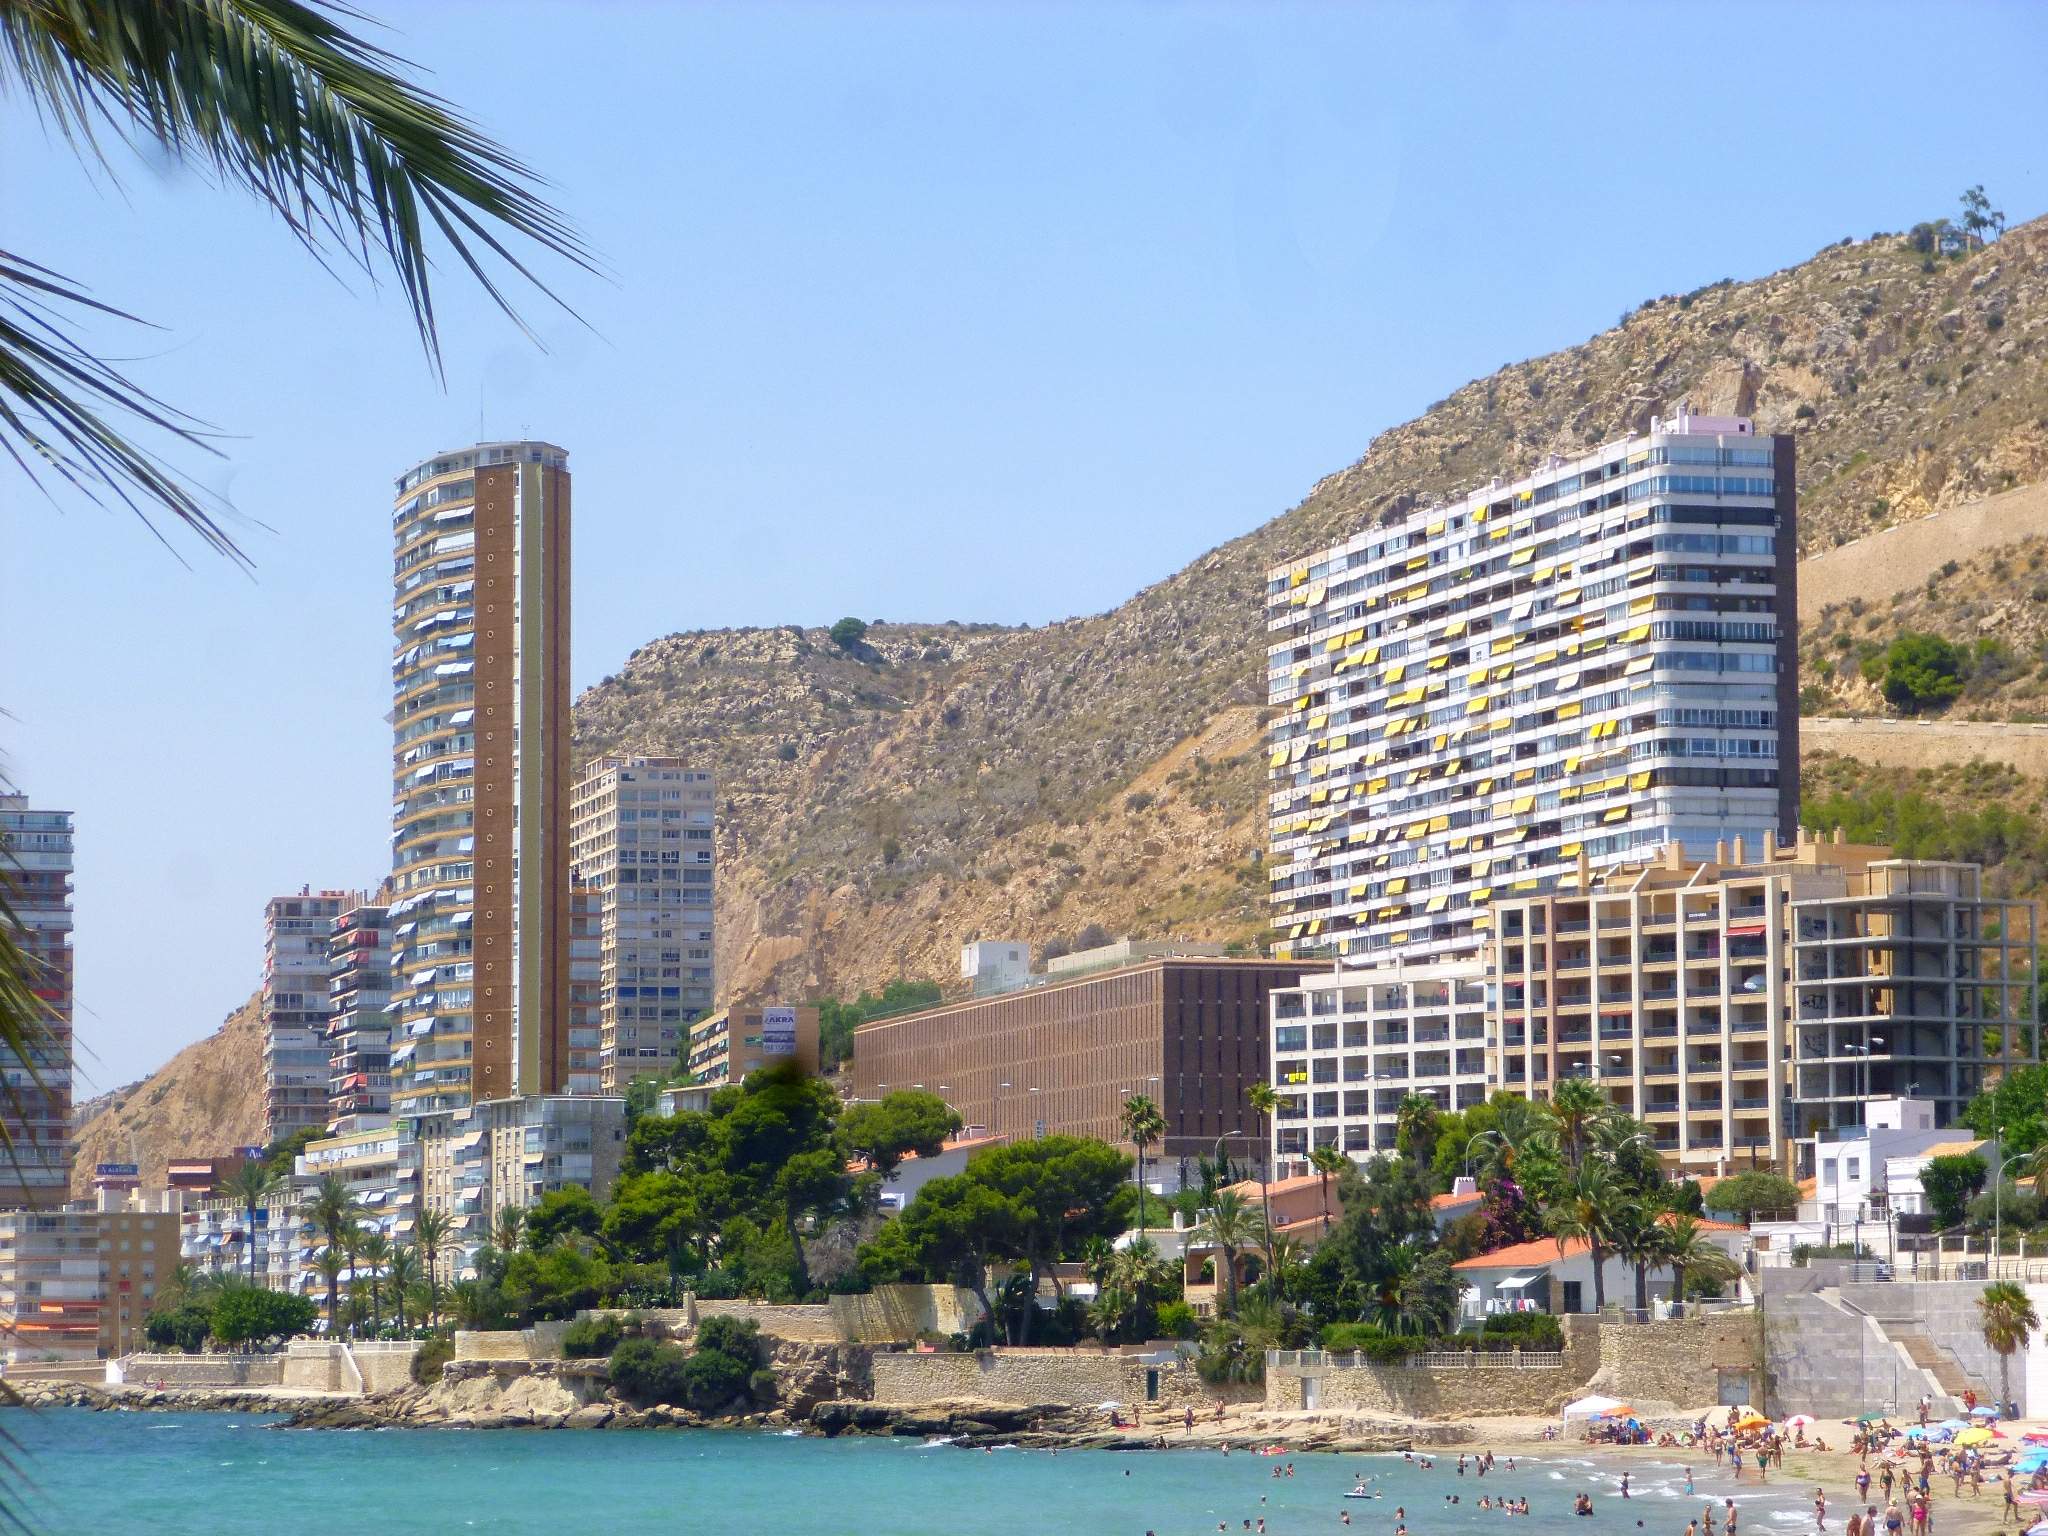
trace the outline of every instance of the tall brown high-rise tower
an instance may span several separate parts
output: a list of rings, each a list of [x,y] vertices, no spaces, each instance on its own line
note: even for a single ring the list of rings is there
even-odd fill
[[[514,1095],[564,1091],[568,1080],[570,1005],[570,478],[564,449],[540,442],[509,442],[436,455],[399,477],[395,515],[394,697],[393,1113],[399,1116]]]

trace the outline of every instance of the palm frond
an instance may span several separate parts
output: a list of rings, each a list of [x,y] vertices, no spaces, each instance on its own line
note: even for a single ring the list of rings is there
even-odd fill
[[[594,272],[592,256],[569,222],[541,196],[537,175],[443,100],[409,81],[409,62],[351,32],[345,24],[366,19],[350,7],[314,0],[18,0],[0,9],[0,58],[72,142],[96,146],[97,123],[138,131],[262,198],[315,253],[342,250],[369,272],[387,266],[405,294],[430,355],[438,357],[425,228],[430,222],[499,306],[518,318],[482,258],[493,255],[550,298],[555,298],[492,228],[496,226]]]
[[[126,506],[156,531],[146,506],[168,511],[216,551],[242,561],[241,551],[195,494],[154,455],[132,442],[113,422],[124,417],[210,451],[203,424],[156,399],[77,342],[60,319],[64,305],[130,321],[135,318],[100,302],[63,276],[15,254],[0,249],[0,446],[34,482],[52,474],[100,505],[102,491]]]
[[[0,91],[13,84],[86,160],[108,168],[101,136],[149,141],[264,200],[322,263],[340,253],[374,279],[389,272],[404,294],[430,362],[442,372],[430,276],[434,233],[506,314],[532,336],[492,269],[499,262],[560,305],[507,241],[528,240],[588,271],[598,270],[582,239],[542,195],[536,175],[441,98],[411,82],[408,62],[351,32],[361,13],[326,0],[5,0],[0,5]],[[116,498],[150,522],[147,506],[176,518],[222,554],[241,554],[188,486],[112,423],[125,416],[203,448],[204,425],[166,406],[89,352],[56,317],[64,304],[132,320],[33,262],[0,253],[0,447],[41,484],[45,475]]]

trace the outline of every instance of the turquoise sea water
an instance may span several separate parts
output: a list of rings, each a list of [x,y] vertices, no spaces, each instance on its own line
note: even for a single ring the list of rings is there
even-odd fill
[[[0,1416],[34,1489],[27,1501],[35,1529],[54,1534],[205,1536],[419,1536],[423,1533],[678,1533],[682,1536],[1145,1536],[1200,1536],[1264,1517],[1269,1536],[1355,1531],[1392,1536],[1399,1505],[1411,1536],[1457,1536],[1504,1529],[1506,1536],[1635,1536],[1680,1536],[1707,1496],[1737,1495],[1745,1536],[1801,1536],[1812,1529],[1809,1488],[1737,1486],[1695,1463],[1697,1498],[1681,1497],[1681,1467],[1668,1453],[1640,1452],[1595,1464],[1564,1449],[1481,1478],[1455,1474],[1455,1451],[1427,1472],[1389,1456],[1297,1455],[1293,1479],[1272,1477],[1274,1461],[1241,1452],[971,1451],[912,1440],[796,1438],[758,1432],[283,1431],[254,1416],[53,1410]],[[1533,1513],[1526,1519],[1476,1509],[1479,1496],[1529,1496]],[[1343,1496],[1361,1474],[1373,1475],[1381,1500],[1348,1502]],[[1571,1497],[1583,1488],[1597,1499],[1593,1520],[1572,1518]],[[1624,1503],[1615,1488],[1619,1471],[1630,1472],[1633,1497]]]

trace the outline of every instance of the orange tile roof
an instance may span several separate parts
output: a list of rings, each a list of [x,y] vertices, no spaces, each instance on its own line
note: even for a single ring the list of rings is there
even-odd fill
[[[1322,1183],[1323,1175],[1311,1173],[1272,1181],[1263,1187],[1266,1195],[1275,1195],[1318,1186]],[[1262,1187],[1257,1180],[1246,1180],[1228,1187],[1245,1199],[1261,1199]],[[1336,1176],[1332,1174],[1331,1181],[1334,1186]]]
[[[1475,1191],[1467,1194],[1445,1193],[1433,1195],[1430,1202],[1433,1209],[1440,1210],[1480,1203],[1484,1197],[1480,1192]]]
[[[1486,1270],[1552,1263],[1587,1254],[1590,1246],[1581,1239],[1567,1239],[1561,1252],[1556,1238],[1540,1238],[1504,1247],[1454,1264],[1453,1270]],[[1698,1230],[1730,1232],[1747,1230],[1742,1224],[1696,1217]],[[1673,1219],[1672,1213],[1664,1213],[1658,1220],[1668,1226]]]

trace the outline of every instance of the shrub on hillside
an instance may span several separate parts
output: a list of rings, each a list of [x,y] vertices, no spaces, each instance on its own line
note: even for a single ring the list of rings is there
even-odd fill
[[[685,1400],[688,1388],[686,1369],[691,1357],[680,1347],[643,1337],[622,1339],[610,1354],[608,1365],[609,1379],[622,1395],[639,1404],[680,1403]]]
[[[607,1313],[576,1318],[565,1331],[562,1340],[563,1353],[570,1358],[586,1358],[609,1357],[628,1332],[619,1320]]]
[[[433,1386],[441,1380],[444,1366],[453,1358],[453,1339],[444,1335],[436,1335],[425,1340],[414,1356],[410,1369],[412,1380],[421,1386]]]
[[[1966,660],[1963,651],[1939,636],[1908,631],[1897,636],[1882,652],[1881,688],[1887,700],[1907,714],[1943,708],[1961,694],[1966,678]]]

